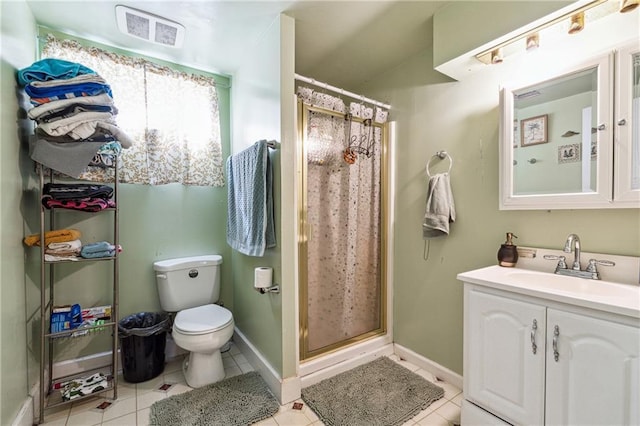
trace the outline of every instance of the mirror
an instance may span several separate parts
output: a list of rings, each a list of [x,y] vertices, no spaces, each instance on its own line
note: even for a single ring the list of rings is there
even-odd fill
[[[598,203],[607,203],[611,201],[611,132],[609,128],[612,118],[610,56],[593,60],[554,78],[514,87],[504,87],[501,96],[501,209],[530,209],[589,208]]]
[[[561,194],[583,192],[596,192],[597,160],[597,125],[595,113],[597,109],[597,68],[590,69],[519,90],[514,91],[513,191],[514,195],[549,194]]]

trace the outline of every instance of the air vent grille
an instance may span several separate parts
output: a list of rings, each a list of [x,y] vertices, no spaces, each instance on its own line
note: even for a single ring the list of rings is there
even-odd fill
[[[121,32],[131,36],[165,46],[176,47],[181,47],[184,39],[185,28],[180,24],[150,13],[130,8],[119,4],[116,8],[116,15],[118,27]]]

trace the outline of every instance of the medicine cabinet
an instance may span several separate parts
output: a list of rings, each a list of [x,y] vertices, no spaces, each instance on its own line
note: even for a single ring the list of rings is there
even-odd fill
[[[593,58],[553,78],[514,86],[503,86],[500,95],[500,210],[640,208],[640,42],[636,41],[608,54]]]

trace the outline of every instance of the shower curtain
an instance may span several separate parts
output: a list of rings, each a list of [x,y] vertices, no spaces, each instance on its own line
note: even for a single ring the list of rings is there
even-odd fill
[[[307,218],[309,237],[307,243],[307,313],[306,348],[308,353],[334,348],[344,342],[381,328],[381,290],[382,286],[381,219],[381,189],[382,127],[344,118],[344,113],[382,123],[386,121],[387,111],[376,109],[374,118],[374,110],[359,103],[350,103],[348,112],[342,99],[301,87],[297,92],[303,103],[342,113],[337,116],[318,111],[309,111],[305,139],[307,158]]]

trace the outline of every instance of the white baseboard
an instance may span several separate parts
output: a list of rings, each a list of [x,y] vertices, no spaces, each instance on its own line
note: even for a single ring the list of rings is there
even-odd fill
[[[255,370],[259,373],[278,400],[283,404],[294,401],[300,398],[301,392],[300,377],[294,377],[281,379],[279,374],[270,364],[266,359],[236,326],[233,340],[238,348]]]
[[[29,396],[24,400],[18,413],[11,424],[11,426],[31,426],[35,424],[34,407],[34,401],[33,397]]]
[[[427,371],[442,380],[455,386],[461,390],[463,386],[463,377],[449,369],[415,352],[396,343],[394,343],[394,353],[401,358],[406,360],[415,365]]]

